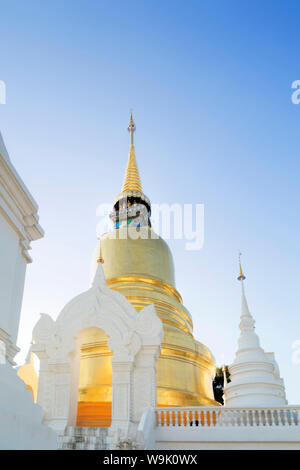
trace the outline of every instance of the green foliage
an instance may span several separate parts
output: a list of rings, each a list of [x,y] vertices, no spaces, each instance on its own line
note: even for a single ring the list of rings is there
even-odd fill
[[[213,386],[214,396],[215,400],[223,405],[224,403],[223,398],[224,384],[224,380],[222,368],[217,368],[216,370],[216,374],[215,378],[213,382]],[[225,366],[227,380],[228,384],[231,380],[230,379],[230,374],[228,368],[228,366]]]

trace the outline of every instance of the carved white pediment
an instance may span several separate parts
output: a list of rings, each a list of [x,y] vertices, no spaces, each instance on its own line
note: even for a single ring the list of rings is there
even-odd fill
[[[46,314],[42,314],[33,331],[33,337],[35,344],[33,350],[44,350],[51,360],[67,358],[75,346],[74,340],[82,330],[92,327],[102,328],[109,338],[108,344],[114,355],[121,355],[132,360],[143,344],[160,344],[163,336],[163,329],[161,321],[157,316],[154,306],[147,306],[138,313],[123,295],[107,287],[105,282],[101,265],[99,265],[91,288],[72,299],[63,309],[55,322]]]
[[[143,340],[143,344],[160,345],[163,338],[163,332],[162,325],[161,321],[157,315],[154,305],[148,305],[147,307],[143,308],[137,316],[136,327],[136,332],[141,336]]]

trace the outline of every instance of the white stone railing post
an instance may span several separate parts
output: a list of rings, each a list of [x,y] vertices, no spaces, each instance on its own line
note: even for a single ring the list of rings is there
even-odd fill
[[[294,408],[291,412],[292,416],[291,421],[293,422],[290,424],[294,426],[299,425],[299,410],[295,409]]]

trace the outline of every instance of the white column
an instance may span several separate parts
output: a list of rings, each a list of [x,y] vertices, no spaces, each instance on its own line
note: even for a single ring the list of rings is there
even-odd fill
[[[74,350],[70,355],[70,398],[69,409],[68,422],[68,426],[76,426],[77,418],[78,394],[79,383],[80,367],[81,344],[77,338],[76,341],[76,346]]]
[[[128,426],[131,420],[132,410],[132,403],[133,399],[132,394],[132,375],[133,365],[132,361],[123,361],[116,357],[112,357],[112,389],[113,393],[112,398],[112,427],[117,427],[124,428]]]
[[[142,346],[135,359],[135,364],[133,376],[133,401],[132,405],[133,409],[133,420],[135,423],[139,423],[144,409],[148,407],[156,407],[156,398],[157,394],[156,385],[156,363],[160,350],[160,345],[155,345],[153,346]]]

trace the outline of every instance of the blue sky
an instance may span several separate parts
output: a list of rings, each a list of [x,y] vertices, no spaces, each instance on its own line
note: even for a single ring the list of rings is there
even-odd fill
[[[298,46],[300,4],[295,1],[130,1],[1,1],[0,60],[0,79],[6,82],[8,103],[0,106],[0,128],[13,163],[39,204],[40,221],[46,233],[45,238],[33,244],[33,264],[28,267],[18,343],[22,350],[17,359],[22,362],[31,339],[31,331],[41,312],[57,316],[66,302],[89,286],[91,257],[96,243],[96,207],[103,202],[111,202],[120,191],[127,159],[128,145],[127,121],[130,108],[134,108],[136,153],[144,191],[154,203],[203,203],[205,207],[205,241],[202,251],[185,252],[183,241],[169,241],[176,267],[176,285],[193,317],[195,336],[211,348],[219,365],[223,353],[228,364],[233,360],[237,345],[240,304],[240,287],[237,281],[237,252],[242,250],[248,300],[263,347],[268,351],[274,351],[286,384],[288,398],[291,403],[299,403],[300,366],[292,363],[292,343],[300,338],[299,257],[300,253],[299,190],[299,139],[300,107],[291,103],[292,81],[300,79]]]

